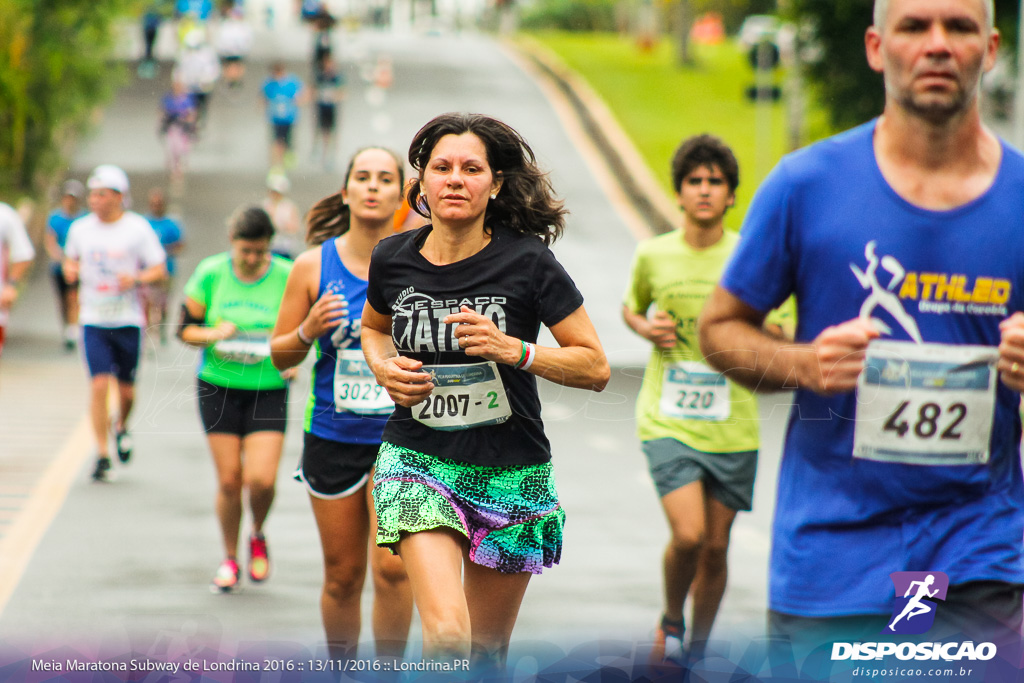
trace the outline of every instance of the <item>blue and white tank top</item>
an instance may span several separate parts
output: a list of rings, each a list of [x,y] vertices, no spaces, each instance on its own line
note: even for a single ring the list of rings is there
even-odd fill
[[[383,428],[392,410],[381,406],[381,401],[386,399],[362,360],[360,335],[361,329],[361,315],[366,299],[367,282],[353,275],[343,264],[338,254],[337,237],[324,243],[321,250],[321,273],[317,299],[328,293],[342,294],[347,303],[347,314],[339,327],[315,340],[317,359],[314,366],[310,393],[305,414],[305,430],[320,438],[346,443],[371,444],[380,442]],[[343,407],[339,407],[336,396],[340,396]],[[365,410],[364,406],[376,406]],[[342,363],[337,362],[340,354]]]

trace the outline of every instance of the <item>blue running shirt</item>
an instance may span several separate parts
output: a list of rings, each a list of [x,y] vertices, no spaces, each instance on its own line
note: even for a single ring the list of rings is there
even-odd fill
[[[366,299],[367,282],[353,275],[343,264],[339,256],[336,238],[323,243],[321,250],[321,273],[318,298],[329,292],[342,294],[348,303],[348,315],[338,328],[314,341],[317,356],[311,381],[311,391],[305,414],[305,430],[320,438],[343,443],[374,444],[379,442],[389,415],[365,415],[335,410],[334,381],[338,349],[361,350],[361,315]]]
[[[888,185],[877,164],[872,146],[874,121],[785,157],[760,188],[747,215],[740,243],[722,279],[723,287],[756,310],[767,312],[795,293],[798,309],[797,342],[810,342],[825,328],[867,314],[891,329],[882,339],[956,345],[999,345],[999,322],[1024,307],[1024,247],[1024,156],[1003,143],[1001,165],[991,188],[970,203],[948,211],[931,211],[909,204]],[[999,382],[988,464],[928,466],[890,463],[852,458],[856,393],[827,397],[797,390],[789,422],[779,479],[770,573],[770,608],[784,613],[814,617],[889,612],[894,594],[889,572],[908,570],[947,572],[951,584],[984,579],[1023,583],[1024,487],[1021,474],[1019,396]]]
[[[279,124],[293,123],[297,118],[299,113],[297,99],[302,87],[302,82],[292,74],[287,74],[278,79],[271,78],[266,80],[263,86],[263,94],[267,102],[267,114],[271,122]]]

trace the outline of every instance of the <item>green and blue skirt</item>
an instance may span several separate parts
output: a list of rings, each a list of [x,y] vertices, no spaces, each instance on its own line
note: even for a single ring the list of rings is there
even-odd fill
[[[373,493],[378,520],[377,545],[393,550],[403,534],[448,527],[464,535],[469,540],[469,557],[472,562],[506,573],[541,573],[542,569],[559,563],[565,514],[558,501],[551,463],[504,467],[474,465],[424,454],[383,442],[376,464]]]

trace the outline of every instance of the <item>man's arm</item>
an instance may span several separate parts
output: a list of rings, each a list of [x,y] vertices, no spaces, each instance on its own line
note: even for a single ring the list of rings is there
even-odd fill
[[[47,253],[51,260],[58,262],[62,261],[63,257],[63,253],[59,245],[55,234],[49,227],[44,235],[44,246]]]
[[[658,347],[666,349],[673,348],[676,343],[676,322],[664,311],[656,311],[651,318],[633,311],[626,305],[622,305],[622,316],[625,323],[638,335],[654,344]]]
[[[28,271],[32,264],[32,260],[24,260],[26,261],[15,262],[10,264],[9,277],[9,282],[15,285],[19,284]]]
[[[136,273],[122,273],[118,274],[118,283],[121,290],[125,291],[133,289],[141,285],[149,285],[164,281],[167,277],[167,272],[165,262],[161,262],[155,265],[145,268]]]
[[[184,246],[184,240],[179,240],[164,245],[165,252],[170,257],[177,257],[182,253]]]
[[[12,307],[18,296],[18,285],[27,272],[31,265],[32,260],[9,263],[9,278],[6,284],[0,291],[0,309],[6,310]]]
[[[1001,341],[999,347],[999,358],[997,366],[1002,381],[1011,389],[1018,392],[1024,392],[1024,337],[1024,313],[1016,312],[1000,323]]]
[[[62,269],[66,283],[72,285],[76,284],[79,280],[79,262],[77,258],[65,257],[62,263]]]
[[[161,262],[140,271],[136,277],[138,284],[155,284],[166,279],[168,275],[165,262]]]
[[[765,316],[719,285],[708,299],[698,324],[700,346],[708,363],[739,384],[754,390],[767,391],[803,388],[826,396],[853,391],[858,377],[863,368],[866,345],[880,334],[867,321],[857,318],[825,329],[809,344],[798,344],[772,336],[762,328]]]

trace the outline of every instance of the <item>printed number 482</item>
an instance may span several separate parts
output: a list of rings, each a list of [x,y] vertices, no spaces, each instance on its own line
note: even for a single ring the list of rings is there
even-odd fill
[[[940,405],[930,402],[922,404],[918,411],[917,420],[911,425],[908,420],[901,417],[911,401],[903,401],[889,417],[882,430],[896,432],[897,436],[902,438],[912,429],[917,436],[924,439],[932,438],[938,433],[941,440],[959,440],[963,434],[955,430],[967,416],[967,407],[962,403],[951,404],[945,411],[947,416],[952,415],[954,419],[939,433],[939,422],[943,415],[943,410]]]

